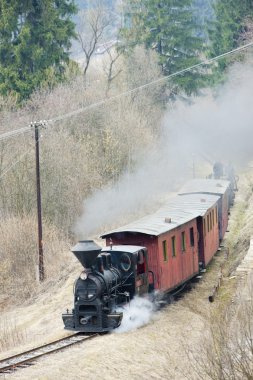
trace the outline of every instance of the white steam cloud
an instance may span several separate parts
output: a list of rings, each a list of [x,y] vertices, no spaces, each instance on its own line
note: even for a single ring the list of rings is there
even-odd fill
[[[135,173],[123,176],[115,188],[108,188],[98,191],[90,198],[85,200],[83,212],[73,229],[80,238],[85,238],[91,235],[105,232],[136,217],[157,210],[165,194],[172,191],[177,191],[181,184],[194,175],[201,176],[200,169],[204,163],[208,163],[210,172],[215,161],[230,162],[235,166],[244,164],[253,158],[252,142],[253,138],[253,72],[251,64],[235,64],[231,70],[226,84],[220,88],[215,94],[206,94],[200,97],[189,99],[188,103],[179,102],[175,104],[173,110],[167,112],[162,123],[160,141],[155,143],[153,149],[146,158],[140,161]]]
[[[130,303],[123,308],[123,317],[121,325],[114,331],[117,333],[129,332],[127,331],[135,330],[147,324],[151,321],[155,311],[153,303],[147,299],[138,297],[135,297]]]
[[[174,111],[168,114],[165,121],[165,127],[168,131],[168,123],[174,126],[169,129],[170,137],[179,149],[187,152],[203,154],[212,160],[230,161],[236,165],[244,164],[253,157],[252,144],[253,130],[252,125],[253,109],[252,105],[253,87],[253,77],[252,66],[235,64],[230,71],[229,78],[225,85],[221,87],[215,96],[205,96],[197,98],[195,102],[189,106],[185,104],[178,104]]]

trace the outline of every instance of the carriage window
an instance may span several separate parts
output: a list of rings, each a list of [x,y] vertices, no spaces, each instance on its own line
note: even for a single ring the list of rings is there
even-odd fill
[[[212,215],[213,225],[214,227],[215,221],[214,214],[214,210],[212,210]]]
[[[181,234],[181,242],[182,246],[181,246],[183,253],[186,249],[185,242],[185,233],[184,230]]]
[[[209,215],[210,217],[210,230],[212,230],[212,215],[211,211]]]
[[[204,236],[206,236],[206,221],[204,217]]]
[[[164,261],[167,261],[167,247],[166,240],[162,242],[163,246],[163,253]]]
[[[210,229],[210,224],[209,213],[207,216],[207,230],[209,233]]]
[[[194,231],[193,227],[191,228],[190,229],[190,244],[192,248],[194,245]]]
[[[218,223],[218,215],[217,206],[215,210],[216,214],[216,223]]]
[[[175,257],[176,255],[176,244],[175,237],[174,235],[171,239],[172,245],[172,257]]]

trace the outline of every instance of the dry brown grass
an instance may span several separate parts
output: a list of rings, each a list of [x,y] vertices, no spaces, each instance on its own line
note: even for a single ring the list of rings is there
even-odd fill
[[[0,271],[0,282],[1,296],[8,305],[12,304],[19,304],[32,295],[38,287],[37,277],[38,269],[37,227],[37,223],[36,216],[26,216],[20,217],[14,216],[10,216],[1,221],[0,228],[0,242],[1,240],[0,253],[1,264]],[[44,237],[45,241],[44,248],[46,277],[54,280],[58,278],[65,267],[64,261],[68,250],[66,239],[55,227],[44,222]]]
[[[198,346],[194,347],[182,337],[182,344],[188,357],[188,361],[191,365],[191,369],[190,374],[185,371],[183,373],[187,379],[212,380],[251,380],[253,372],[252,364],[253,360],[252,354],[253,350],[252,344],[253,340],[252,307],[253,309],[252,286],[252,272],[248,276],[244,274],[235,276],[235,270],[238,265],[249,249],[249,243],[253,233],[252,213],[253,205],[252,183],[253,175],[249,169],[247,172],[243,174],[240,183],[240,190],[236,198],[236,203],[232,210],[229,226],[229,233],[227,234],[224,242],[230,253],[227,260],[224,261],[224,280],[214,303],[205,308],[201,299],[196,309],[205,319],[205,328],[203,339]],[[192,309],[194,304],[192,293],[186,300],[186,304]],[[215,262],[211,272],[215,275]],[[209,273],[205,277],[205,281],[211,277]],[[214,259],[219,263],[219,257]],[[201,312],[199,307],[201,304]]]
[[[225,303],[222,311],[213,309],[205,324],[205,330],[203,333],[203,339],[198,346],[194,347],[182,337],[182,344],[187,355],[191,367],[191,371],[194,375],[194,379],[203,380],[252,380],[253,368],[253,326],[252,317],[253,307],[252,288],[253,281],[252,272],[248,279],[247,283],[240,282],[240,287],[234,295],[240,300],[234,304]],[[188,375],[184,372],[186,379],[192,379],[192,374]]]
[[[26,331],[22,329],[22,330],[18,328],[15,320],[10,320],[6,318],[2,318],[0,322],[0,351],[3,352],[8,350],[18,345],[22,345],[26,343],[27,342]]]

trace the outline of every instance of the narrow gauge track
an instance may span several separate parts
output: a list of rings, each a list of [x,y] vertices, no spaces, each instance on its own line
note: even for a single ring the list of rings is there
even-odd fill
[[[88,335],[84,335],[81,333],[77,333],[72,335],[52,342],[35,348],[30,350],[7,358],[0,361],[0,376],[4,373],[9,373],[16,369],[20,368],[24,368],[29,366],[37,359],[43,356],[50,355],[48,354],[54,353],[63,349],[74,345],[93,338],[99,335],[97,334]]]

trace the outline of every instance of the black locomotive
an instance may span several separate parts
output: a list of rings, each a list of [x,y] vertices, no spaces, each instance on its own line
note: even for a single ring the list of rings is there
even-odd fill
[[[97,244],[90,240],[85,241],[81,241],[71,250],[75,255],[82,265],[84,269],[75,283],[74,290],[74,307],[71,313],[67,312],[62,315],[65,329],[83,332],[104,332],[109,331],[119,326],[121,322],[123,314],[118,310],[119,306],[129,301],[137,294],[141,295],[147,293],[149,289],[147,252],[146,248],[137,246],[110,246],[102,250]]]

